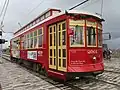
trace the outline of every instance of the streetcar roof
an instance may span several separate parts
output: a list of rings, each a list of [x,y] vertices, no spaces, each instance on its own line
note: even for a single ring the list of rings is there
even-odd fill
[[[15,31],[16,35],[15,33],[14,38],[32,29],[39,25],[52,19],[56,17],[61,15],[66,14],[65,10],[64,12],[61,12],[47,18],[42,21],[27,29],[23,31],[19,31],[17,34]],[[69,13],[74,14],[81,14],[88,15],[96,17],[100,19],[102,19],[100,16],[95,14],[83,11],[71,10],[67,11],[67,13],[71,14]]]
[[[79,14],[83,14],[92,16],[96,17],[100,19],[102,19],[102,18],[99,13],[99,16],[96,12],[96,14],[90,12],[77,10],[70,10],[66,12],[69,12],[67,13]]]

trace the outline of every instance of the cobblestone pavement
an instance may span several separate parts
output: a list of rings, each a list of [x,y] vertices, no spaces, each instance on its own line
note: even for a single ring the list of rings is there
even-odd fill
[[[116,68],[120,69],[120,58],[111,58],[111,60],[104,60],[105,69],[108,67],[110,67],[114,69]]]
[[[0,57],[0,61],[1,60],[4,62],[0,64],[0,81],[2,88],[2,90],[58,90],[60,89],[56,87],[45,81],[38,77],[37,77],[21,68],[20,67],[20,66],[13,63],[12,64],[8,61],[1,59]]]
[[[20,66],[5,60],[0,59],[1,60],[2,60],[2,63],[0,65],[0,82],[2,86],[2,89],[5,90],[59,90],[63,88],[60,88],[60,89],[53,85],[43,80],[39,77],[37,77],[23,69],[24,68],[20,68]],[[119,87],[120,89],[120,82],[119,84],[120,80],[120,59],[114,58],[110,59],[112,60],[104,60],[105,70],[106,70],[115,71],[113,72],[109,72],[109,71],[107,72],[105,71],[103,74],[99,75],[98,76],[100,80],[108,81],[109,83],[98,81],[92,80],[93,79],[89,80],[86,79],[84,80],[85,79],[78,81],[74,81],[70,83],[75,84],[73,85],[77,86],[85,90],[120,90]],[[109,84],[112,83],[117,84],[118,86],[111,84]],[[65,90],[67,89],[62,89]],[[59,83],[58,85],[60,85]],[[68,86],[67,88],[69,88]],[[119,73],[116,73],[117,72]],[[88,82],[89,81],[89,84]]]

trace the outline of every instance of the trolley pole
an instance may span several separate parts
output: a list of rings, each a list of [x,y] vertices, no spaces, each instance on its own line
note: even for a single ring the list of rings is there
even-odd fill
[[[3,25],[1,23],[0,29],[0,33],[1,39],[2,41],[2,29]],[[0,44],[0,57],[2,57],[2,50],[3,52],[2,48],[2,44]]]
[[[2,43],[0,46],[0,56],[2,57],[3,52],[1,51],[3,51],[2,48]],[[2,40],[2,35],[1,38]]]

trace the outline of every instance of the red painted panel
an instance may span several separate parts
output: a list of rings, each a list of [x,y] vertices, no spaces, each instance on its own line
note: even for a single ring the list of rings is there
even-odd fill
[[[89,72],[102,71],[104,70],[104,66],[103,63],[99,63],[95,64],[92,64],[80,66],[79,67],[77,66],[71,67],[70,65],[68,68],[68,72]]]
[[[102,65],[103,61],[102,57],[103,59],[102,54],[102,49],[93,48],[83,49],[85,48],[78,49],[80,48],[71,48],[69,51],[69,58],[68,71],[72,71],[71,70],[76,72],[80,72],[85,70],[87,72],[87,69],[83,69],[86,68],[90,68],[88,70],[92,70],[90,71],[94,70],[93,71],[97,69],[99,70],[100,68],[100,70],[103,69],[103,66],[99,66],[99,64],[98,67],[96,66],[97,64],[101,63]],[[91,65],[93,65],[97,67],[93,68],[93,66]],[[95,56],[95,60],[94,58]]]

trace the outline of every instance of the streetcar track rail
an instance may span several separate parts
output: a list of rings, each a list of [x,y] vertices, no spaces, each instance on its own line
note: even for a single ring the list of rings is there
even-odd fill
[[[58,83],[58,81],[54,81],[48,77],[45,76],[40,74],[39,73],[34,71],[30,68],[25,66],[26,65],[22,65],[16,64],[20,66],[20,68],[21,68],[30,73],[44,80],[49,83],[62,90],[85,90],[72,84],[68,82],[59,81]],[[10,59],[10,55],[6,55],[4,53],[2,58],[10,62],[12,62]]]
[[[63,83],[65,82],[58,82],[54,81],[49,78],[34,72],[25,68],[23,69],[25,69],[29,72],[33,74],[38,77],[39,77],[44,80],[48,82],[49,83],[50,83],[56,87],[61,89],[62,90],[74,90],[72,89],[77,90],[83,90],[85,89],[81,89],[83,88],[85,88],[81,86],[82,88],[80,88],[80,85],[79,87],[74,84],[77,83],[77,84],[82,82],[79,81],[81,80],[76,80],[72,81],[68,82],[70,81]],[[120,85],[113,81],[111,82],[112,81],[108,79],[107,81],[105,77],[104,79],[104,75],[101,79],[102,74],[97,77],[98,78],[92,77],[84,77],[84,78],[88,84],[91,80],[94,82],[100,82],[112,85],[117,87],[120,88]],[[105,73],[111,73],[120,74],[120,72],[116,71],[113,71],[114,69],[115,68],[111,67],[112,69],[113,70],[109,69],[111,70],[105,69]],[[8,57],[10,56],[6,55],[7,58],[10,58]],[[11,62],[9,59],[8,60]],[[4,56],[3,58],[5,58]],[[119,68],[116,69],[117,70]]]
[[[107,81],[100,79],[91,77],[87,79],[89,79],[96,80],[94,81],[99,81],[110,84],[116,86],[120,88],[120,85],[119,85],[114,82]]]
[[[118,71],[109,70],[105,69],[104,72],[108,72],[120,74],[120,72]]]

